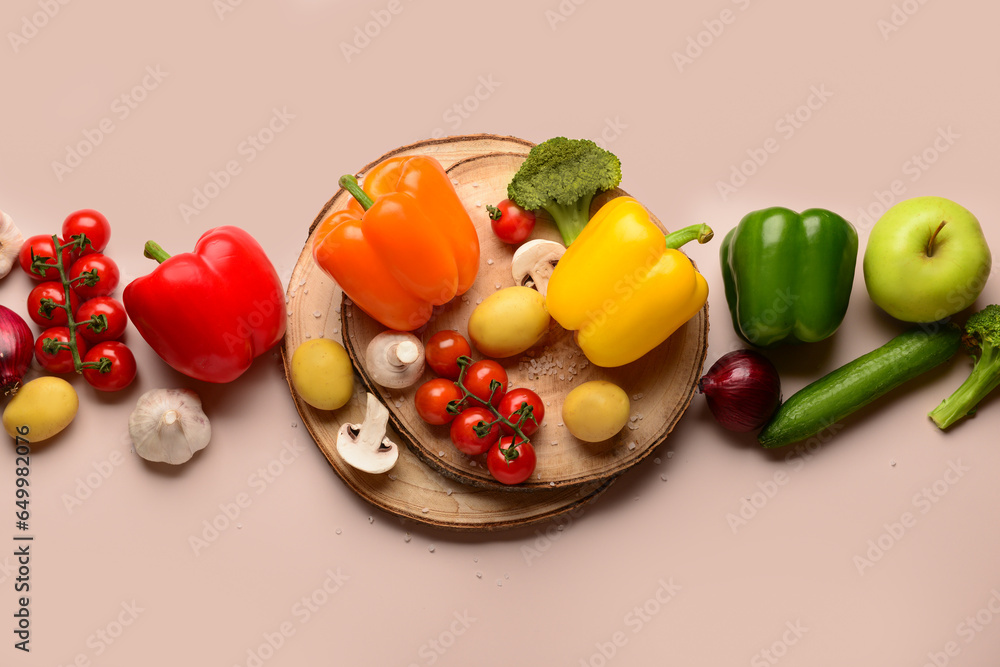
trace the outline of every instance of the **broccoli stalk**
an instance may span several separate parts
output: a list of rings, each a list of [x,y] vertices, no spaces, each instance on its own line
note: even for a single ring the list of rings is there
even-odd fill
[[[593,197],[599,192],[617,187],[621,180],[621,166],[618,157],[588,140],[573,140],[557,136],[533,147],[526,159],[508,186],[508,198],[526,210],[545,210],[552,218],[559,230],[565,245],[569,246],[583,230],[590,218],[590,207]]]
[[[974,359],[974,364],[971,374],[956,391],[928,415],[940,429],[946,429],[954,423],[968,415],[974,414],[979,403],[1000,384],[1000,305],[991,305],[970,316],[966,322],[964,341]]]

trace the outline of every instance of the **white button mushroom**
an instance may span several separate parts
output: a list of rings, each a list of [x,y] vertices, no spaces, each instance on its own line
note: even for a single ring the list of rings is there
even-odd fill
[[[516,285],[533,287],[544,296],[546,294],[548,282],[556,265],[566,250],[562,243],[541,239],[536,239],[522,244],[513,254],[511,262],[511,270]]]
[[[200,398],[194,391],[187,389],[155,389],[145,393],[139,398],[136,407],[129,417],[129,431],[136,453],[146,460],[174,464],[181,464],[191,459],[194,454],[207,446],[211,437],[210,423],[203,411]]]
[[[386,437],[386,431],[389,414],[387,408],[372,394],[368,392],[366,413],[362,424],[343,424],[338,432],[336,447],[338,453],[351,467],[373,474],[380,474],[388,471],[397,463],[399,452],[398,446]]]
[[[413,385],[423,373],[425,364],[424,348],[419,338],[410,333],[390,330],[376,335],[370,342],[366,350],[366,369],[372,381],[387,388],[403,388]]]

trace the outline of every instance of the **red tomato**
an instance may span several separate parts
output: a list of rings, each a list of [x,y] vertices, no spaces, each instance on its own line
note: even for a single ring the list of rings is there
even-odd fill
[[[66,304],[64,287],[60,281],[46,281],[35,286],[29,294],[27,303],[28,313],[31,319],[36,323],[44,327],[61,326],[68,324],[68,317],[66,309],[62,307]],[[80,303],[76,294],[71,289],[70,294],[70,306],[74,313]]]
[[[435,425],[448,424],[455,418],[454,414],[448,412],[447,407],[453,401],[460,401],[463,397],[463,393],[454,382],[443,378],[436,378],[426,382],[417,389],[414,400],[416,409],[419,415],[425,422]]]
[[[490,400],[491,390],[491,381],[496,380],[500,385],[493,394],[492,405],[498,406],[507,389],[508,379],[507,373],[499,363],[491,360],[482,360],[472,364],[467,368],[463,383],[468,391],[484,401]]]
[[[111,296],[101,296],[85,301],[75,312],[75,320],[77,324],[77,330],[89,343],[119,339],[124,333],[128,320],[126,312],[121,302]]]
[[[118,391],[128,386],[136,378],[137,368],[136,361],[132,352],[125,344],[117,341],[105,341],[97,344],[89,350],[83,358],[84,363],[83,374],[88,383],[98,390],[103,391]],[[87,364],[96,364],[96,366],[87,366]]]
[[[111,294],[118,285],[120,278],[120,274],[117,264],[109,257],[99,252],[82,257],[72,264],[68,276],[76,293],[84,300]]]
[[[425,356],[427,364],[439,376],[455,380],[459,377],[460,369],[457,359],[461,356],[471,356],[471,348],[467,340],[458,331],[446,330],[437,332],[429,338],[425,346]]]
[[[539,396],[528,388],[515,388],[505,394],[498,408],[500,413],[511,422],[516,423],[520,417],[513,414],[524,404],[531,406],[531,415],[527,417],[520,427],[525,436],[529,436],[537,431],[544,417],[545,411],[544,404]],[[505,424],[501,426],[505,434],[511,435],[515,432]]]
[[[452,442],[459,451],[473,456],[485,453],[500,439],[499,423],[490,427],[485,436],[479,436],[474,429],[481,422],[489,424],[497,420],[495,416],[489,409],[476,406],[468,408],[461,412],[451,423],[450,434]]]
[[[509,244],[520,244],[530,236],[535,226],[535,214],[522,208],[509,199],[505,199],[495,207],[489,206],[488,210],[493,230],[497,237],[502,241]]]
[[[530,442],[519,440],[516,446],[513,445],[514,436],[505,436],[489,450],[487,457],[487,466],[493,478],[504,484],[511,485],[518,484],[528,479],[535,470],[537,459],[535,451]],[[507,456],[502,450],[508,450]]]
[[[26,239],[18,255],[20,266],[32,278],[39,281],[50,280],[60,281],[60,275],[56,265],[56,253],[52,237],[48,235],[35,235]],[[45,264],[50,266],[41,275],[32,270],[33,258],[46,258]],[[65,247],[61,253],[64,270],[68,270],[72,260],[71,248]]]
[[[68,327],[60,326],[47,329],[40,334],[35,343],[35,356],[40,365],[46,370],[53,373],[67,373],[75,371],[74,359],[69,348],[57,347],[57,344],[66,344],[70,340]],[[78,331],[75,338],[81,360],[87,349],[85,342]]]
[[[84,209],[71,213],[62,224],[62,237],[68,243],[74,241],[76,237],[83,235],[86,237],[83,249],[74,249],[76,257],[80,257],[89,254],[102,252],[107,246],[110,238],[111,230],[110,225],[104,215],[92,209]]]

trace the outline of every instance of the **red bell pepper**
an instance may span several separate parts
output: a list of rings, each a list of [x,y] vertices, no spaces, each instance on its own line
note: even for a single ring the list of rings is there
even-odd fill
[[[249,234],[238,227],[224,226],[207,231],[198,241],[193,252],[170,256],[152,240],[146,244],[145,255],[161,263],[151,274],[133,280],[123,291],[123,301],[129,317],[145,340],[166,363],[176,370],[198,380],[220,383],[233,381],[247,370],[254,359],[275,345],[284,336],[286,321],[282,283],[260,244]]]

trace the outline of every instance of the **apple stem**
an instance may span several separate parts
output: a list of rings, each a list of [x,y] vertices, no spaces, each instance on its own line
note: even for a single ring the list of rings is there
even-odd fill
[[[935,231],[934,231],[927,244],[926,254],[928,258],[933,256],[935,240],[943,228],[947,223],[947,221],[942,221]]]

